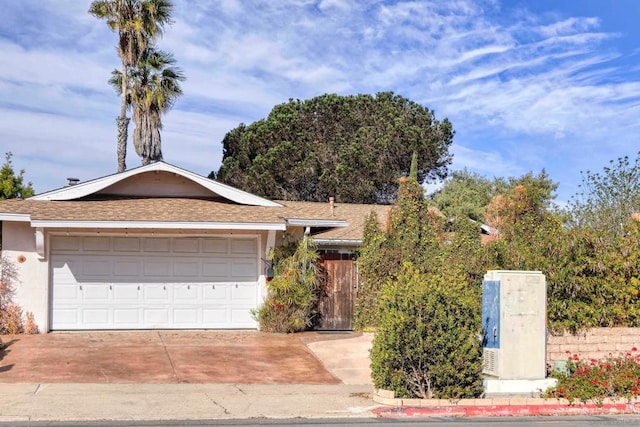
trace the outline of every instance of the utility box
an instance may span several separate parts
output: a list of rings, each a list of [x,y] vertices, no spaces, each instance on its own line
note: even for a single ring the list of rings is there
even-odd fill
[[[496,380],[543,380],[546,376],[546,282],[544,274],[537,271],[511,271],[491,270],[484,276],[482,300],[483,336],[483,374],[488,378]]]

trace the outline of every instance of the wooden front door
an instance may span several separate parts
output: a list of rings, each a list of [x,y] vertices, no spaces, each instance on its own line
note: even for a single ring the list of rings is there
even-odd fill
[[[321,318],[316,330],[352,330],[355,304],[355,298],[357,290],[357,264],[350,254],[325,253],[320,255],[320,266],[324,276],[324,285],[320,296],[319,307]]]

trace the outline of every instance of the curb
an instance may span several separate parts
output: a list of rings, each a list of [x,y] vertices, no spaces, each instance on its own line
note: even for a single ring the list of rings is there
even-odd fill
[[[568,405],[564,404],[522,405],[502,405],[468,406],[422,407],[387,407],[377,408],[371,411],[379,418],[414,417],[479,417],[512,416],[550,416],[573,415],[609,415],[632,414],[640,413],[640,404],[628,404],[624,403],[596,405],[591,403],[577,404]]]
[[[565,399],[523,398],[465,399],[452,400],[442,399],[407,399],[395,398],[390,390],[375,389],[373,396],[374,401],[387,406],[377,408],[371,411],[377,418],[442,417],[484,417],[507,416],[550,416],[573,415],[607,415],[636,414],[640,413],[640,400],[635,399],[631,401],[606,399],[600,404],[595,403],[571,402]]]

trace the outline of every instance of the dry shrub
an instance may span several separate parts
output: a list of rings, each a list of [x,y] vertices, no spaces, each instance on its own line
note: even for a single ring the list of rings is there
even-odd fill
[[[22,309],[16,304],[10,303],[2,313],[0,313],[0,324],[4,328],[4,332],[12,335],[19,334],[24,332],[24,325],[22,313]]]
[[[35,322],[34,316],[32,312],[27,312],[25,316],[26,317],[26,321],[24,327],[24,333],[27,334],[37,334],[39,333],[39,329],[36,323]]]

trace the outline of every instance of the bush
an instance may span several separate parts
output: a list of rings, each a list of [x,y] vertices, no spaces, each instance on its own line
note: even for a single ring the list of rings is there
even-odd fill
[[[476,398],[482,393],[481,374],[481,352],[479,336],[481,328],[479,295],[468,287],[463,275],[450,269],[432,273],[422,273],[408,263],[395,281],[387,281],[378,296],[379,325],[375,335],[371,352],[373,380],[375,387],[394,391],[397,397],[444,398]]]
[[[38,333],[38,328],[34,320],[33,314],[29,312],[26,316],[26,326],[23,317],[22,308],[12,301],[14,290],[14,283],[17,277],[17,273],[14,264],[4,256],[0,254],[0,334],[4,333],[8,334],[33,333]]]
[[[568,374],[554,373],[554,377],[558,378],[558,385],[545,391],[544,397],[564,398],[572,402],[577,400],[583,402],[592,401],[601,405],[604,398],[624,398],[629,399],[637,396],[640,392],[640,356],[636,347],[633,347],[630,352],[622,353],[617,356],[612,355],[600,360],[592,359],[587,362],[580,359],[578,355],[569,353],[568,360]]]
[[[280,259],[275,265],[275,277],[268,284],[268,295],[261,307],[253,312],[260,324],[261,330],[269,332],[296,332],[304,330],[312,326],[317,319],[317,308],[318,298],[321,282],[317,266],[318,254],[311,238],[307,236],[300,241],[292,255]]]

